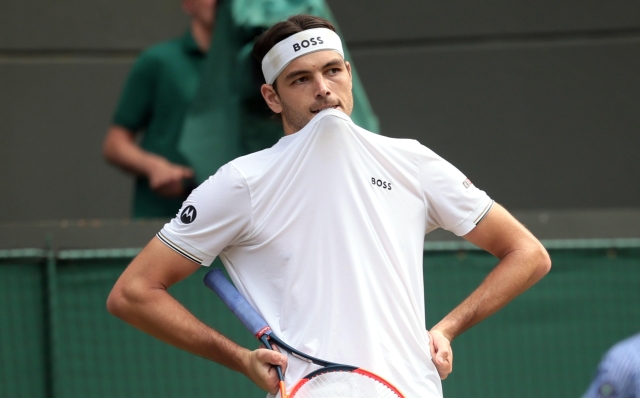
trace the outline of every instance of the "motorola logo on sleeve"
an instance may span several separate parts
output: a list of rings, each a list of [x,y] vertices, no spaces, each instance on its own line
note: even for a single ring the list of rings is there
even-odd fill
[[[196,218],[197,214],[197,212],[194,206],[190,205],[191,206],[188,206],[181,212],[180,217],[181,222],[185,224],[189,224],[193,222]]]

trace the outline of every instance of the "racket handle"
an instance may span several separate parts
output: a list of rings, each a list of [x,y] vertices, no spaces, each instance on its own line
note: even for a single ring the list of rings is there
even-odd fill
[[[204,280],[205,285],[214,291],[227,306],[245,326],[247,329],[259,339],[262,335],[271,333],[271,330],[266,321],[254,309],[249,303],[237,290],[225,276],[221,269],[215,268],[210,271],[205,275]]]

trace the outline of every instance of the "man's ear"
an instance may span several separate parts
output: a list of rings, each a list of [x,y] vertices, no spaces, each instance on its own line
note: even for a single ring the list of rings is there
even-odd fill
[[[282,107],[279,96],[274,89],[272,85],[266,84],[261,85],[261,93],[265,101],[271,110],[275,113],[282,113]]]
[[[345,65],[350,77],[350,83],[353,89],[353,77],[352,73],[351,64],[347,61],[345,61]]]

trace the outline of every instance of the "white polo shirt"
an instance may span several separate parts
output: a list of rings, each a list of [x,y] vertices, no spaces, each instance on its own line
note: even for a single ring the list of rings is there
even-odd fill
[[[371,133],[357,126],[342,112],[330,108],[317,115],[300,132],[284,137],[271,148],[233,160],[197,188],[185,202],[179,214],[158,233],[158,237],[175,250],[196,262],[208,266],[219,255],[235,285],[282,339],[301,351],[332,362],[356,365],[378,374],[399,388],[407,398],[442,397],[441,383],[431,359],[425,324],[423,276],[423,247],[425,234],[439,226],[461,236],[472,230],[492,206],[492,200],[453,166],[414,140],[394,139]],[[317,367],[290,356],[286,379],[288,387]]]

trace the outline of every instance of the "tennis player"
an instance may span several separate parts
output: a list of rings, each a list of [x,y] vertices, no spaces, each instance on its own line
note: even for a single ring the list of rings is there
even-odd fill
[[[267,105],[283,119],[284,136],[274,147],[237,159],[224,166],[191,194],[176,217],[157,234],[118,279],[108,299],[108,310],[138,328],[176,346],[239,371],[271,394],[278,394],[278,380],[273,365],[286,366],[285,380],[288,388],[316,366],[267,349],[245,350],[198,320],[167,293],[167,288],[220,257],[238,290],[264,318],[278,336],[301,352],[333,362],[357,365],[383,377],[410,398],[442,397],[441,381],[452,371],[453,355],[450,342],[467,329],[491,315],[543,277],[550,268],[550,258],[539,241],[498,204],[471,183],[463,173],[417,141],[381,137],[356,126],[349,117],[353,107],[350,63],[344,59],[341,41],[328,20],[301,14],[273,26],[258,39],[253,51],[262,63],[265,84],[260,88]],[[425,328],[423,245],[425,234],[439,227],[449,230],[498,257],[498,263],[478,288],[428,332]]]

